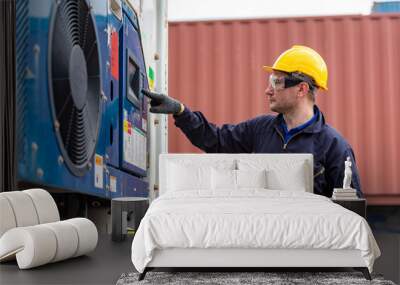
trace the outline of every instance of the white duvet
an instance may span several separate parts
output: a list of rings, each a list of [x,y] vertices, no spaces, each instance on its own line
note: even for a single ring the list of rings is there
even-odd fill
[[[354,213],[334,203],[325,197],[305,192],[258,189],[243,190],[237,191],[221,191],[212,193],[194,191],[174,192],[164,194],[153,202],[140,224],[132,244],[132,261],[136,269],[141,273],[152,258],[155,249],[176,248],[271,248],[278,249],[282,248],[321,249],[359,249],[367,267],[372,271],[374,260],[380,256],[380,252],[369,226],[365,219]]]

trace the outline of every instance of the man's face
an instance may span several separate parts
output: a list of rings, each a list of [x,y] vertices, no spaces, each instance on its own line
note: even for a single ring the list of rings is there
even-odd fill
[[[297,106],[298,102],[297,97],[297,87],[295,86],[287,88],[284,88],[284,77],[287,75],[284,73],[275,71],[270,75],[268,86],[265,92],[268,98],[271,110],[275,112],[281,113],[285,113],[293,109]]]

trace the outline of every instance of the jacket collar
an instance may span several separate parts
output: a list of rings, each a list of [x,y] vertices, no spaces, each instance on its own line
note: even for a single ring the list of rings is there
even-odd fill
[[[317,106],[318,105],[314,105],[314,113],[316,113],[318,114],[317,119],[314,123],[302,130],[302,132],[309,133],[316,133],[320,132],[325,124],[325,121],[324,116]],[[284,119],[283,116],[283,114],[279,114],[275,117],[274,121],[274,125],[279,129],[279,127],[282,123]]]

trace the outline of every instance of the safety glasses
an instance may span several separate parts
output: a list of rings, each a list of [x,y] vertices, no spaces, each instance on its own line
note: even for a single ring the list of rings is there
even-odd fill
[[[269,83],[274,90],[280,90],[285,88],[285,77],[279,77],[273,74],[272,73],[269,77]]]
[[[283,76],[279,77],[275,74],[271,74],[269,78],[269,82],[271,86],[274,90],[281,90],[283,89],[292,87],[297,85],[302,82],[306,82],[309,86],[310,90],[314,88],[314,84],[308,81],[311,81],[301,75],[295,74],[288,74],[287,76]]]

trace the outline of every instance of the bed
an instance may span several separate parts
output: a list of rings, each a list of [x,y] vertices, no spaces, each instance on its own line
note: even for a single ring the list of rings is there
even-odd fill
[[[369,226],[364,218],[332,202],[329,198],[313,194],[313,158],[311,154],[161,154],[159,163],[160,195],[152,204],[142,220],[132,243],[132,262],[140,274],[139,279],[143,279],[148,271],[155,268],[190,267],[233,267],[243,270],[243,268],[298,267],[351,267],[362,271],[365,277],[369,280],[375,259],[379,257],[380,252]]]

